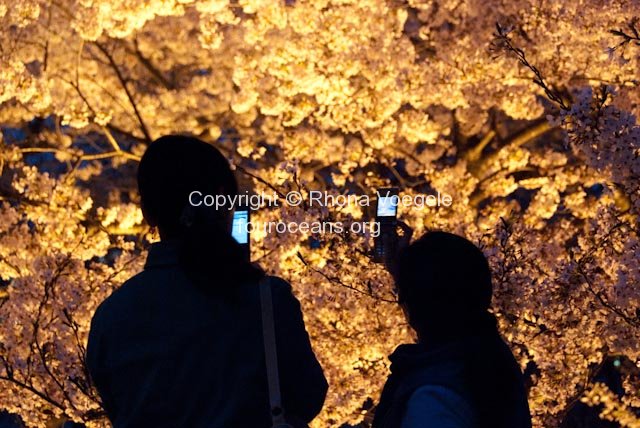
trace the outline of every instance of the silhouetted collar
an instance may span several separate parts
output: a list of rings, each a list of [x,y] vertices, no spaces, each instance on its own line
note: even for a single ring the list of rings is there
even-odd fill
[[[150,245],[144,269],[151,268],[174,265],[178,264],[178,246],[176,241],[170,240],[156,242]]]

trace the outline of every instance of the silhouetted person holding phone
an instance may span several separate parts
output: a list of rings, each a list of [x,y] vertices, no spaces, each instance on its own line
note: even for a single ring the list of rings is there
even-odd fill
[[[521,370],[510,350],[499,334],[494,316],[488,312],[492,296],[491,274],[486,258],[476,246],[462,237],[444,232],[429,232],[401,251],[397,260],[389,266],[395,278],[399,301],[410,324],[417,334],[417,343],[400,345],[391,356],[391,374],[386,383],[375,413],[373,428],[531,428],[531,420]]]
[[[235,178],[226,159],[213,146],[194,138],[181,136],[165,136],[151,143],[138,166],[138,184],[144,218],[159,230],[161,241],[151,245],[143,271],[127,281],[100,305],[93,317],[87,352],[87,365],[108,416],[115,428],[145,427],[166,428],[265,428],[271,426],[270,408],[264,349],[259,284],[265,275],[260,268],[250,263],[230,233],[233,210],[189,205],[189,194],[194,190],[213,195],[236,195],[238,190]],[[266,283],[270,286],[282,403],[289,423],[303,427],[320,412],[327,390],[327,383],[309,342],[298,300],[293,296],[290,285],[282,279],[271,277]]]

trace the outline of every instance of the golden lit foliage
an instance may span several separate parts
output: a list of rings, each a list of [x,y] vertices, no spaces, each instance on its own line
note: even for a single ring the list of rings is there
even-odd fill
[[[65,417],[95,427],[106,426],[96,394],[88,383],[82,362],[90,319],[97,305],[118,285],[141,269],[150,236],[137,206],[134,168],[149,141],[167,133],[191,133],[217,145],[256,192],[324,190],[333,194],[372,193],[376,187],[399,185],[405,195],[445,192],[454,198],[451,208],[404,208],[399,215],[420,233],[438,227],[465,235],[482,245],[495,271],[494,309],[504,335],[531,379],[530,402],[537,427],[555,427],[575,401],[604,405],[603,417],[638,428],[632,409],[637,408],[640,325],[639,189],[639,47],[634,16],[640,16],[638,1],[588,2],[376,0],[77,0],[0,0],[0,280],[0,407],[20,414],[29,426],[44,427],[48,420]],[[362,421],[366,399],[376,400],[388,370],[387,354],[412,336],[393,299],[390,276],[368,258],[372,239],[366,236],[254,233],[254,258],[270,271],[290,280],[302,304],[313,344],[331,385],[326,407],[314,426],[335,426]],[[361,207],[328,208],[300,206],[258,211],[255,221],[360,220]],[[592,378],[610,355],[622,356],[632,369],[623,372],[625,395],[620,398]]]

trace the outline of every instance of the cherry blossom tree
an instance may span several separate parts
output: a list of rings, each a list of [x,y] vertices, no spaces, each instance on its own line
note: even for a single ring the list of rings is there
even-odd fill
[[[141,270],[149,242],[157,239],[143,222],[135,182],[136,165],[149,142],[166,133],[190,133],[215,145],[230,159],[246,189],[284,196],[287,192],[372,195],[378,187],[399,186],[403,195],[448,194],[452,206],[402,206],[399,216],[419,233],[440,228],[466,235],[484,249],[494,269],[494,314],[528,378],[530,403],[536,427],[556,427],[579,401],[598,408],[602,418],[639,428],[640,354],[640,267],[638,226],[640,217],[639,30],[640,2],[625,0],[580,2],[439,0],[80,0],[0,0],[0,393],[0,408],[20,415],[28,426],[44,427],[53,421],[73,420],[94,428],[108,425],[83,363],[90,320],[96,306],[126,279]],[[413,336],[397,307],[389,274],[371,259],[371,233],[271,233],[258,229],[253,234],[253,258],[270,272],[290,280],[302,304],[311,339],[331,385],[325,408],[314,424],[319,427],[363,422],[388,372],[387,354]],[[259,209],[252,219],[258,222],[364,222],[372,213],[359,205],[327,206],[304,204]],[[620,392],[596,379],[601,367],[614,356],[623,362]]]

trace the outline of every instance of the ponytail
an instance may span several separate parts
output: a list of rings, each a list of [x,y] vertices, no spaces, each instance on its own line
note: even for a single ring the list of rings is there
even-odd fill
[[[251,264],[245,257],[245,253],[242,248],[226,229],[220,220],[209,209],[187,205],[183,211],[180,221],[179,262],[185,271],[199,287],[209,294],[226,294],[236,285],[246,282],[257,282],[265,274],[259,267]]]

